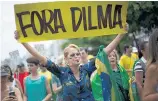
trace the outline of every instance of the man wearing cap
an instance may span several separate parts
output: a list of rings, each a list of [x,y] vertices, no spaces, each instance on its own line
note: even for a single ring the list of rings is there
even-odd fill
[[[14,88],[9,85],[9,76],[10,78],[9,70],[10,72],[9,67],[8,69],[6,65],[2,65],[1,68],[0,72],[2,73],[0,73],[1,79],[1,101],[23,101],[22,98],[20,91],[17,87],[14,87]]]

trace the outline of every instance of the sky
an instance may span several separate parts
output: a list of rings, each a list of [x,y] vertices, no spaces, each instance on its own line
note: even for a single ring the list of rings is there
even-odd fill
[[[14,10],[14,4],[29,3],[34,3],[31,1],[0,1],[0,54],[1,60],[4,60],[5,58],[9,58],[9,52],[16,51],[14,50],[19,50],[20,56],[24,56],[26,53],[27,52],[25,48],[19,43],[14,39],[14,32],[16,29],[15,21]],[[30,43],[32,45],[36,44],[41,43],[46,45],[46,47],[52,43],[52,41],[44,41],[46,42]],[[38,1],[33,1],[36,2]]]
[[[0,0],[0,59],[1,61],[5,59],[10,57],[9,54],[11,52],[17,50],[19,51],[21,57],[22,57],[27,54],[27,52],[25,48],[19,43],[14,39],[14,32],[16,29],[15,21],[14,8],[14,4],[20,4],[31,3],[44,2],[48,2],[59,1],[57,0],[22,0],[18,1],[6,0],[1,0],[3,1]],[[53,42],[55,42],[55,40],[53,41],[46,41],[33,43],[33,42],[29,44],[33,46],[35,44],[40,44],[40,43],[44,44],[46,48]],[[62,1],[67,1],[65,0],[59,0]]]

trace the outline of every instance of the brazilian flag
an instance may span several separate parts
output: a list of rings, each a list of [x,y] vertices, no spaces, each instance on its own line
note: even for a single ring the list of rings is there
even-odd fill
[[[91,76],[91,83],[93,95],[96,101],[121,101],[115,80],[115,79],[112,75],[112,69],[108,59],[107,54],[103,51],[104,47],[105,46],[100,46],[99,51],[96,57],[95,64],[97,69],[95,70]]]

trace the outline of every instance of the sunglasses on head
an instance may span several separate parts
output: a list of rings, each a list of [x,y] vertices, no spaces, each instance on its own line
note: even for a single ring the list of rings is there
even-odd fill
[[[33,64],[30,64],[26,66],[30,67],[33,67],[35,65]]]
[[[75,57],[75,55],[78,56],[80,56],[80,53],[74,53],[69,56],[71,57]]]

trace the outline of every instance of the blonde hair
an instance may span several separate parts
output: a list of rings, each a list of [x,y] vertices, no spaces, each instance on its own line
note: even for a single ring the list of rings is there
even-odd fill
[[[79,52],[79,47],[77,45],[73,44],[69,44],[64,50],[64,57],[67,58],[69,51],[70,48],[73,48],[78,50]]]
[[[147,66],[148,68],[150,64],[151,65],[153,63],[158,62],[158,29],[155,29],[149,39],[149,52],[148,50],[149,54],[148,52],[148,59]]]

